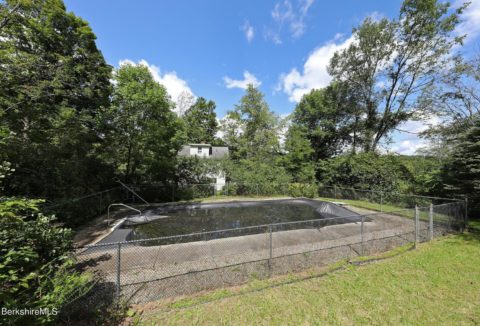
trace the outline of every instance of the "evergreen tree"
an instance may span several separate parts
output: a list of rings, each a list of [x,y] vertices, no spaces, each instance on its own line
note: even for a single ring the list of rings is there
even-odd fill
[[[286,153],[284,157],[284,164],[287,170],[290,174],[295,182],[315,182],[315,165],[312,159],[312,155],[314,151],[311,146],[310,142],[307,137],[305,127],[297,125],[293,125],[288,130],[285,142],[285,149]]]
[[[218,125],[215,112],[215,103],[212,101],[208,101],[204,98],[200,96],[196,101],[185,113],[183,118],[185,122],[188,142],[193,143],[213,143],[218,129]]]
[[[264,95],[252,85],[248,85],[245,95],[241,98],[240,102],[233,111],[229,112],[226,119],[228,126],[225,131],[227,144],[232,147],[232,154],[234,158],[241,158],[265,161],[271,161],[274,156],[280,152],[278,137],[280,126],[278,117],[270,110],[268,105],[264,99]]]
[[[452,195],[465,195],[471,199],[471,208],[476,212],[480,212],[480,117],[477,116],[474,125],[466,130],[463,134],[460,135],[458,144],[455,148],[452,155],[451,160],[444,168],[444,180],[447,185],[447,190]]]

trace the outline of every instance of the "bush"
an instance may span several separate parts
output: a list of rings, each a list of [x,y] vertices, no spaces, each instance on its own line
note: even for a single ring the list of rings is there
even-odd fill
[[[313,198],[317,196],[318,194],[318,190],[316,185],[314,184],[293,183],[288,185],[288,195],[292,197],[302,197]]]
[[[281,185],[284,184],[290,183],[291,178],[283,167],[275,164],[274,162],[267,163],[244,159],[245,160],[231,161],[225,164],[226,172],[230,182],[239,184],[239,188],[244,187],[248,194],[256,194],[257,190],[256,186],[258,183],[258,194],[270,194],[273,192],[281,192]],[[272,185],[277,185],[275,189],[270,187]],[[263,190],[259,188],[263,186]],[[240,195],[242,193],[236,193]]]
[[[362,153],[355,155],[345,155],[319,162],[317,166],[317,177],[322,184],[350,187],[367,190],[376,190],[388,192],[408,192],[413,184],[413,178],[410,172],[401,161],[400,156],[388,155],[378,155],[374,153]]]
[[[36,309],[49,308],[52,314],[44,315],[10,316],[6,323],[13,324],[48,324],[54,322],[57,315],[52,313],[61,311],[63,307],[76,297],[88,291],[90,284],[90,275],[74,272],[74,263],[70,254],[72,250],[72,235],[71,230],[59,227],[54,225],[55,218],[51,216],[44,216],[38,210],[39,200],[9,199],[0,202],[0,297],[3,307],[9,309],[17,308]]]

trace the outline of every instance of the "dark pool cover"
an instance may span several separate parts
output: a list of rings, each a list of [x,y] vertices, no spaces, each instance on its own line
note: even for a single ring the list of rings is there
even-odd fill
[[[214,232],[208,236],[204,235],[200,238],[179,240],[176,242],[185,242],[209,239],[260,233],[265,232],[265,225],[273,225],[273,232],[309,228],[319,228],[329,225],[360,222],[360,216],[347,208],[332,203],[306,199],[286,199],[284,200],[240,201],[209,203],[190,203],[178,205],[163,205],[151,208],[143,212],[142,216],[133,216],[127,219],[122,230],[122,238],[127,230],[131,230],[125,240],[138,240],[177,235],[207,232]],[[109,242],[113,239],[118,240],[114,233],[102,242]],[[241,229],[247,227],[251,229]]]

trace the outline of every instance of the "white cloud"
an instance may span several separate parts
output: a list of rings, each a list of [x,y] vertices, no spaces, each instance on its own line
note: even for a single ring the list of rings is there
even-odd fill
[[[464,21],[457,27],[456,31],[459,35],[463,35],[467,34],[465,42],[468,42],[474,39],[480,35],[480,0],[471,0],[470,4],[465,11],[462,17]],[[454,7],[459,7],[466,1],[462,0],[459,0],[455,2]]]
[[[283,43],[282,41],[279,33],[274,31],[270,29],[265,29],[264,32],[264,38],[267,40],[271,40],[274,44],[279,45]]]
[[[250,24],[248,20],[247,20],[242,27],[242,29],[245,34],[245,36],[248,42],[251,42],[253,39],[255,34],[253,26]]]
[[[306,30],[305,18],[310,8],[313,4],[315,0],[297,0],[294,5],[290,0],[284,0],[276,3],[271,13],[271,15],[277,25],[277,29],[281,30],[284,25],[288,26],[290,32],[293,38],[297,38],[303,35]],[[279,32],[274,32],[269,30],[265,37],[271,39],[276,45],[281,43]]]
[[[393,141],[388,147],[387,151],[405,155],[414,155],[420,149],[429,148],[430,142],[427,140],[420,138],[418,134],[425,131],[432,126],[436,126],[442,123],[441,119],[436,116],[432,116],[425,120],[417,121],[409,120],[399,126],[397,130],[407,131],[406,132],[396,131],[393,136]]]
[[[404,140],[397,143],[392,146],[390,151],[400,154],[405,155],[413,155],[420,149],[427,147],[428,145],[426,141],[421,139],[415,139],[413,140]]]
[[[430,127],[439,125],[441,123],[441,119],[437,116],[431,116],[426,120],[418,121],[410,120],[405,122],[398,127],[398,129],[403,130],[409,132],[413,134],[418,134],[425,131]]]
[[[136,65],[142,65],[148,68],[154,79],[156,81],[165,87],[172,100],[176,103],[181,99],[180,95],[191,94],[195,98],[194,94],[188,85],[186,81],[180,78],[175,71],[166,72],[162,74],[159,67],[149,63],[143,59],[136,63],[128,59],[120,60],[119,65],[127,64]]]
[[[332,78],[327,71],[327,67],[331,58],[335,52],[347,48],[354,40],[354,36],[350,36],[349,38],[339,42],[333,41],[328,42],[324,45],[316,49],[310,54],[303,67],[303,72],[299,72],[295,67],[289,73],[281,75],[278,89],[282,90],[288,95],[291,102],[299,102],[303,95],[315,88],[322,88],[327,86],[330,82]]]
[[[242,80],[235,80],[229,77],[225,76],[223,79],[225,83],[225,86],[230,89],[233,88],[237,88],[246,89],[249,84],[251,84],[255,87],[257,87],[261,85],[261,81],[258,80],[254,75],[247,71],[244,71],[243,75],[244,79]]]

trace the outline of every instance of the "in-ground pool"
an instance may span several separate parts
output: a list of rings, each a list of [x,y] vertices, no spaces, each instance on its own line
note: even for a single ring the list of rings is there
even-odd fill
[[[359,222],[361,216],[345,208],[331,203],[305,199],[289,199],[286,200],[246,201],[203,204],[167,205],[151,208],[143,213],[144,219],[127,219],[123,227],[123,233],[127,235],[125,240],[139,240],[221,230],[228,230],[223,232],[213,232],[206,234],[181,237],[156,241],[144,245],[153,245],[204,240],[251,234],[263,233],[268,230],[266,225],[274,224],[273,231],[312,228],[318,228],[328,225]],[[276,223],[295,222],[300,221],[299,223],[281,224]],[[247,229],[234,230],[245,227],[252,227]]]

